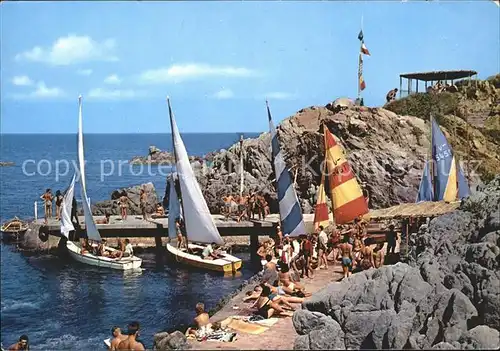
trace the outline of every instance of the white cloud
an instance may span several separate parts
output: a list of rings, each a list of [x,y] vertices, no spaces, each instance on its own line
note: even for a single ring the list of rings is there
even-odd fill
[[[77,70],[77,74],[84,76],[90,76],[92,74],[93,70],[91,69],[79,69],[81,70]]]
[[[16,76],[12,78],[12,84],[16,85],[17,86],[30,86],[34,83],[28,76],[24,75],[20,76]]]
[[[217,76],[222,77],[249,77],[254,75],[257,73],[250,69],[242,67],[226,66],[214,66],[207,64],[199,64],[191,63],[189,64],[177,64],[167,67],[150,70],[141,73],[139,78],[141,82],[146,83],[155,84],[180,81],[190,79],[197,79],[207,77],[213,77]]]
[[[223,89],[213,94],[213,96],[214,98],[219,99],[229,99],[235,96],[232,90],[228,89]]]
[[[265,98],[269,99],[280,100],[286,100],[295,98],[296,96],[297,95],[285,92],[270,92],[265,95]]]
[[[92,99],[101,100],[109,100],[130,99],[146,95],[141,91],[137,91],[129,89],[114,89],[112,90],[108,89],[97,88],[91,89],[88,93],[88,97]]]
[[[118,61],[117,57],[114,55],[115,43],[114,39],[108,39],[104,41],[100,42],[94,40],[88,36],[67,35],[69,36],[59,38],[54,42],[50,48],[44,48],[37,46],[28,51],[16,55],[16,60],[24,60],[48,63],[54,65],[67,65],[91,61]]]
[[[63,90],[57,87],[49,87],[42,81],[37,83],[35,90],[28,94],[13,94],[12,97],[16,99],[45,99],[56,98],[66,96]]]
[[[116,74],[112,74],[104,79],[104,83],[109,84],[114,84],[116,85],[121,83],[121,80]]]

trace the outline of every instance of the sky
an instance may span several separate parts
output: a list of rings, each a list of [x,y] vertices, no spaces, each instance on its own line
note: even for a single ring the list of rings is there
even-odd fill
[[[260,132],[268,129],[265,101],[267,97],[276,123],[305,107],[325,104],[339,97],[356,98],[359,43],[357,37],[362,25],[365,43],[371,54],[364,59],[365,106],[383,106],[386,93],[399,85],[399,74],[406,72],[461,69],[477,70],[481,79],[500,72],[499,7],[492,1],[410,1],[394,1],[326,1],[316,2],[284,1],[268,2],[246,1],[219,2],[213,1],[194,2],[98,1],[76,2],[1,2],[1,94],[1,133],[76,133],[79,95],[83,96],[84,133],[166,133],[170,131],[166,101],[169,95],[180,132]]]

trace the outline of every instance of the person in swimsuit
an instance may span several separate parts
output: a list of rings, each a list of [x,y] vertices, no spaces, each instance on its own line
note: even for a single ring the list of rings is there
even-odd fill
[[[145,350],[145,348],[143,344],[137,340],[140,335],[140,327],[138,322],[131,322],[128,326],[128,338],[120,342],[117,348],[117,350],[136,350],[140,351]]]
[[[313,278],[314,272],[312,268],[311,267],[311,259],[313,255],[313,243],[311,242],[311,238],[312,237],[308,236],[306,238],[302,240],[301,246],[301,250],[302,256],[304,260],[304,263],[302,267],[302,272],[301,277],[307,276],[308,277]]]
[[[371,269],[369,268],[374,267],[373,255],[373,251],[371,247],[370,246],[370,240],[366,239],[365,240],[365,245],[361,251],[361,253],[362,257],[360,267],[364,270]]]
[[[254,219],[255,217],[255,204],[256,200],[255,195],[256,194],[252,193],[248,201],[247,212],[248,210],[248,218],[250,219]]]
[[[62,204],[63,200],[63,196],[60,191],[61,190],[57,190],[55,195],[56,211],[56,220],[60,220],[61,216]]]
[[[349,242],[349,235],[345,234],[347,235],[344,235],[343,242],[339,245],[339,249],[341,253],[342,257],[342,267],[344,275],[344,278],[346,278],[351,274],[352,268],[352,246]]]
[[[327,253],[328,237],[324,230],[324,226],[319,226],[318,243],[318,265],[317,269],[328,269]]]
[[[19,339],[19,341],[8,348],[9,351],[24,350],[29,350],[29,339],[27,335],[22,335]]]
[[[113,338],[110,343],[110,347],[108,349],[109,351],[113,351],[117,350],[117,348],[121,341],[127,339],[127,336],[122,334],[121,329],[120,327],[116,326],[114,326],[111,330]]]
[[[203,303],[198,302],[195,307],[196,316],[193,321],[193,326],[187,329],[185,335],[193,334],[200,337],[205,336],[201,334],[209,334],[212,328],[209,318],[209,314],[205,311],[205,307]]]
[[[73,197],[72,202],[71,215],[71,219],[72,223],[76,223],[78,228],[80,226],[79,223],[79,219],[77,213],[77,204],[76,197]]]
[[[379,243],[373,251],[373,258],[374,266],[375,268],[379,268],[383,266],[384,260],[383,243]]]
[[[239,223],[242,219],[246,219],[247,217],[246,205],[247,201],[247,196],[242,196],[240,197],[239,198],[238,205],[238,209],[239,215],[237,220]]]
[[[353,259],[354,257],[353,264],[353,269],[360,265],[361,261],[361,255],[363,248],[363,244],[361,240],[357,235],[354,237],[353,254]]]
[[[276,234],[273,239],[275,240],[276,245],[282,245],[283,239],[283,234],[280,226],[278,225],[276,228]]]
[[[278,305],[282,305],[286,306],[289,310],[296,310],[290,303],[302,303],[304,300],[304,298],[294,297],[288,296],[279,293],[277,288],[273,286],[266,283],[262,283],[254,287],[253,291],[247,292],[247,296],[243,298],[244,302],[255,299],[258,299],[261,295],[263,288],[267,286],[271,289],[271,293],[269,297],[271,301],[277,303]]]
[[[291,295],[300,292],[299,296],[300,297],[306,296],[305,288],[301,284],[297,282],[293,282],[290,276],[289,271],[289,266],[284,263],[280,263],[280,271],[278,274],[279,282],[282,286],[282,288],[286,293]],[[301,296],[300,295],[305,295]]]
[[[53,198],[50,187],[48,188],[44,194],[40,197],[44,202],[45,219],[45,223],[48,223],[48,219],[51,218],[52,218],[52,202]]]
[[[261,294],[253,306],[257,306],[257,314],[261,316],[266,319],[271,318],[276,311],[279,315],[288,316],[292,316],[292,312],[286,311],[276,303],[272,301],[271,297],[271,289],[267,286],[263,286]]]
[[[129,199],[126,192],[127,191],[123,191],[119,200],[120,207],[122,220],[126,220],[127,218],[127,212]]]
[[[110,220],[110,215],[107,211],[105,214],[105,218],[96,220],[95,223],[98,224],[109,224]]]

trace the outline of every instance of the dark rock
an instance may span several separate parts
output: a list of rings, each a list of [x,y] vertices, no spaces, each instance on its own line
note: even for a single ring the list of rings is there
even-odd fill
[[[154,337],[154,341],[153,350],[161,351],[168,350],[182,350],[191,349],[192,345],[188,343],[186,336],[182,332],[178,331],[174,331],[173,333],[168,333],[164,332],[155,334]]]
[[[331,283],[303,303],[304,310],[294,317],[294,324],[299,334],[295,346],[310,350],[318,337],[315,333],[331,318],[340,327],[344,337],[344,348],[351,349],[499,349],[500,297],[500,250],[498,246],[499,227],[496,218],[500,212],[500,176],[498,176],[479,193],[467,198],[458,211],[435,218],[428,225],[421,227],[417,237],[410,240],[410,252],[417,253],[409,260],[410,264],[400,263],[357,273],[339,283]]]
[[[93,215],[104,215],[108,213],[111,215],[120,215],[120,209],[118,201],[124,191],[126,192],[129,199],[128,215],[140,215],[142,214],[140,206],[140,189],[145,189],[147,196],[146,209],[147,213],[153,213],[158,202],[156,191],[152,182],[127,188],[118,189],[113,191],[110,196],[111,200],[107,200],[95,203],[91,206]],[[79,214],[83,214],[83,210],[79,207]]]

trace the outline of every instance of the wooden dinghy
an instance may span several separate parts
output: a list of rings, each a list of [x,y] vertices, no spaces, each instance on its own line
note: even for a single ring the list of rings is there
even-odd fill
[[[28,227],[28,223],[21,220],[17,216],[3,223],[0,229],[2,233],[2,238],[11,240],[13,239],[17,239],[27,231]]]

